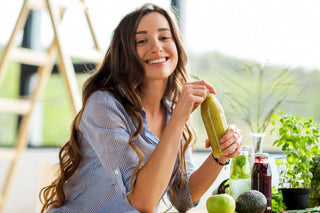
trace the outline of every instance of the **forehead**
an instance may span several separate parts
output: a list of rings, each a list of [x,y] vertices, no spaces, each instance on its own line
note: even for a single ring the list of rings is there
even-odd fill
[[[166,18],[161,14],[157,12],[152,12],[148,14],[143,16],[140,21],[137,28],[137,32],[140,31],[149,31],[154,29],[165,28],[169,29],[170,31],[170,27],[168,22]]]

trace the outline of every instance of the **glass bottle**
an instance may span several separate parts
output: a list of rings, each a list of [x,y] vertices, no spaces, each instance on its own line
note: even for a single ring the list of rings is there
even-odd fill
[[[252,184],[251,189],[253,190],[257,190],[264,194],[267,200],[267,207],[264,213],[271,213],[271,191],[272,177],[271,168],[269,162],[269,157],[268,153],[255,153],[255,157],[254,164],[252,170]]]
[[[220,141],[221,137],[225,134],[228,128],[228,127],[225,116],[224,111],[220,103],[213,93],[208,93],[205,100],[202,103],[200,108],[201,114],[202,119],[210,142],[213,154],[216,158],[218,158],[224,155],[221,149],[220,148]]]
[[[245,146],[244,146],[240,154],[236,157],[232,159],[231,163],[230,178],[229,182],[230,190],[230,195],[236,198],[241,194],[243,193],[251,190],[251,165],[250,160],[249,149]]]

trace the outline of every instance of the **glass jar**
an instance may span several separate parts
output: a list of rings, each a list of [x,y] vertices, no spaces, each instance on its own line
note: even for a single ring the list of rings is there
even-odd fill
[[[252,152],[255,153],[262,153],[263,151],[263,142],[265,135],[266,134],[262,132],[260,133],[251,132],[250,134],[252,137]]]
[[[244,146],[241,152],[238,156],[233,158],[231,162],[230,178],[229,182],[230,190],[230,195],[236,198],[241,194],[250,190],[251,190],[251,168],[249,150],[248,148]]]
[[[252,182],[251,189],[253,190],[257,190],[264,194],[267,200],[267,207],[264,213],[271,213],[271,197],[272,193],[271,189],[272,179],[272,175],[271,168],[269,162],[269,154],[267,153],[255,153],[255,157],[254,164],[252,170]]]

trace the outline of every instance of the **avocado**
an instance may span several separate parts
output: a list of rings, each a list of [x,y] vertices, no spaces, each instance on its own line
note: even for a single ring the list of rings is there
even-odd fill
[[[252,190],[245,192],[240,195],[239,196],[236,200],[236,212],[239,213],[263,213],[265,210],[267,206],[267,202],[266,198],[264,194],[256,190]]]

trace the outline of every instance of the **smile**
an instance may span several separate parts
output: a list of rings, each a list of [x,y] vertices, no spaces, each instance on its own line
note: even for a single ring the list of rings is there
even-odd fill
[[[156,64],[164,62],[168,59],[165,58],[160,58],[162,59],[148,60],[147,63],[150,64]]]

